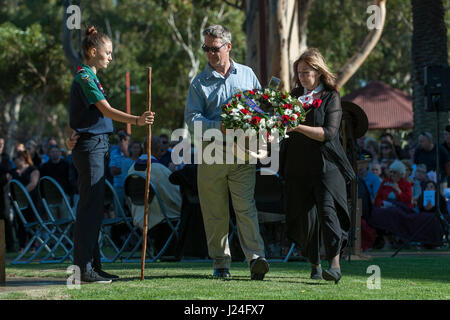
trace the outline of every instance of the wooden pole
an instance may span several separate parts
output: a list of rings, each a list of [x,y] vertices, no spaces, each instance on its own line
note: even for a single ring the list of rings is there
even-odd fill
[[[131,114],[131,108],[130,89],[130,74],[127,70],[125,77],[126,85],[126,112],[129,114]],[[127,128],[126,130],[129,135],[131,135],[131,124],[129,123],[127,123]]]
[[[148,217],[148,212],[149,206],[148,202],[149,196],[150,178],[151,170],[151,125],[147,125],[147,159],[146,182],[145,188],[144,209],[144,215],[143,236],[143,240],[141,260],[141,281],[144,280],[145,263],[147,242]],[[148,66],[148,76],[147,97],[147,101],[148,111],[151,112],[151,76],[152,68]]]
[[[0,219],[0,282],[1,284],[5,283],[6,279],[6,260],[5,245],[6,247],[5,240],[5,225],[4,220]]]

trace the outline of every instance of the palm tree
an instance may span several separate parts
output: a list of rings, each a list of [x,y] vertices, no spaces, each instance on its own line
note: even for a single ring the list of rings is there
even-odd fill
[[[416,138],[419,132],[426,130],[431,131],[435,136],[436,118],[435,112],[426,112],[424,104],[424,68],[429,65],[446,65],[448,61],[447,42],[447,31],[445,21],[445,13],[443,0],[411,0],[413,17],[412,57],[413,100],[414,120],[414,131]],[[441,129],[448,123],[448,112],[441,112],[439,122]]]

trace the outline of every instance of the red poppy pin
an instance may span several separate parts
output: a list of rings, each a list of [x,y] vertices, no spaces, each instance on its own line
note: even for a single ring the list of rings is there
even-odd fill
[[[320,99],[315,99],[312,104],[315,109],[319,108],[322,102],[322,100]]]

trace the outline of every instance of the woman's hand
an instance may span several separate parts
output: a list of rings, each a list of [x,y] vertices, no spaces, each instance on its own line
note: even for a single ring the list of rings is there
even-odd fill
[[[146,125],[147,124],[153,125],[155,113],[154,112],[146,111],[138,118],[137,125],[142,126]]]
[[[311,139],[321,142],[325,141],[325,133],[323,127],[314,127],[300,124],[300,125],[290,128],[287,129],[287,133],[295,131],[305,135],[306,136]]]
[[[68,150],[72,150],[75,146],[79,137],[79,134],[75,131],[74,130],[71,136],[71,137],[66,139],[66,144],[68,148]]]
[[[286,133],[293,132],[294,131],[298,131],[297,128],[298,130],[298,126],[296,127],[288,127],[286,131]]]
[[[397,193],[402,193],[402,191],[399,187],[398,183],[396,181],[394,184],[393,182],[393,186],[392,184],[393,189],[397,191]]]

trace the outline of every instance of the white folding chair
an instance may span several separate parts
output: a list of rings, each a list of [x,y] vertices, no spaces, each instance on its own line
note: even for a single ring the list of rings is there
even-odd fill
[[[121,204],[118,196],[114,188],[108,180],[105,180],[105,205],[113,205],[116,216],[113,218],[108,218],[103,220],[101,230],[99,237],[99,246],[102,262],[113,262],[120,258],[125,249],[134,237],[139,242],[140,236],[137,232],[137,228],[133,226],[132,217],[127,217]],[[115,243],[109,234],[108,229],[114,225],[118,225],[119,224],[125,224],[129,230],[129,234],[120,248]],[[108,243],[112,248],[113,252],[113,256],[109,257],[104,253],[103,246]]]
[[[285,223],[285,214],[283,206],[284,206],[283,202],[284,190],[283,182],[278,173],[267,168],[262,167],[256,170],[255,199],[256,205],[260,215],[267,214],[274,218],[273,222]],[[284,262],[288,261],[295,247],[295,243],[292,243],[288,252],[282,261]],[[269,259],[273,261],[276,259]]]
[[[149,208],[148,216],[152,214],[150,210],[150,204],[154,201],[158,201],[159,206],[164,217],[164,220],[158,224],[165,223],[170,227],[171,233],[160,250],[152,256],[149,249],[150,247],[150,241],[148,242],[146,255],[151,255],[146,261],[153,262],[159,259],[165,252],[174,238],[179,239],[178,230],[181,220],[180,218],[168,218],[165,206],[157,190],[150,180],[149,199],[148,198]],[[140,173],[132,173],[126,177],[124,185],[125,196],[128,197],[132,204],[138,206],[144,206],[146,176]],[[141,235],[139,241],[133,249],[128,255],[124,261],[127,262],[141,261],[133,258],[135,253],[142,243],[142,237]],[[148,235],[150,235],[151,229]]]
[[[67,259],[73,260],[72,254],[73,250],[73,242],[69,233],[75,221],[75,216],[73,212],[68,199],[60,184],[54,179],[48,176],[40,177],[38,188],[40,197],[50,222],[51,222],[54,227],[53,233],[58,239],[56,243],[52,248],[50,253],[46,257],[41,260],[41,263],[61,263]],[[55,253],[58,248],[63,249],[65,253],[59,257],[55,257]],[[65,212],[67,217],[54,216],[59,210],[59,213]]]
[[[27,264],[33,261],[40,253],[44,248],[49,254],[53,254],[53,253],[48,243],[52,240],[58,243],[58,239],[54,233],[55,228],[53,222],[49,221],[44,221],[41,217],[27,190],[20,181],[13,179],[8,184],[8,192],[14,213],[22,222],[26,232],[32,235],[31,239],[27,243],[22,251],[10,264]],[[24,210],[31,210],[36,220],[34,221],[27,220],[24,214]],[[39,244],[34,253],[33,253],[28,257],[24,257],[33,249],[33,245],[37,242]]]

